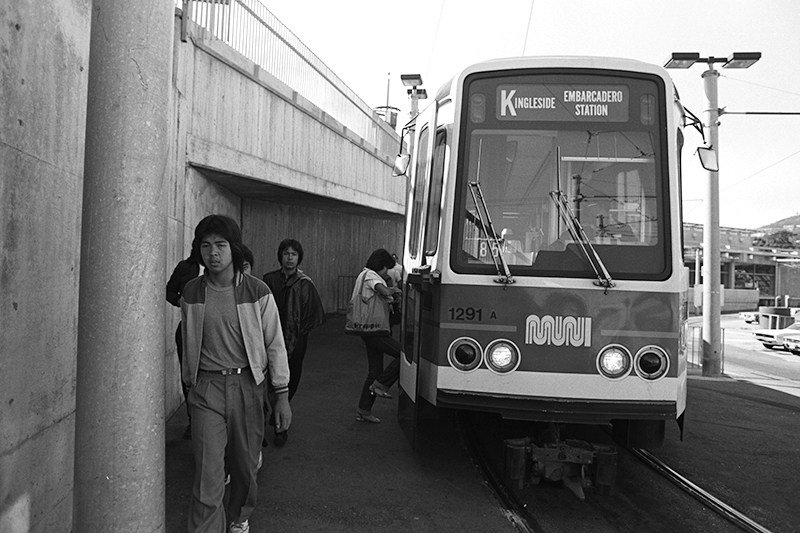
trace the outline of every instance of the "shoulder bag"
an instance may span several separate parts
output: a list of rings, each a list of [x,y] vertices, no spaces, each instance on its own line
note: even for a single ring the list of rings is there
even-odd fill
[[[363,296],[365,280],[368,270],[364,269],[356,280],[354,290],[348,306],[345,329],[346,334],[365,336],[378,336],[390,334],[389,315],[389,304],[383,300],[378,292],[373,290],[367,298]]]

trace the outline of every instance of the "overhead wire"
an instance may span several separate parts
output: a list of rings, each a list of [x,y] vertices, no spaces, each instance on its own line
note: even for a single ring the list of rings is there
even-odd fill
[[[522,55],[524,56],[526,52],[528,37],[532,18],[532,14],[534,5],[534,0],[531,0],[531,4],[526,28],[525,37],[523,43]]]
[[[442,19],[445,4],[447,0],[442,0],[439,14],[430,53],[429,58],[428,64],[426,68],[425,75],[427,76],[430,72],[431,65],[437,42]]]
[[[724,74],[720,74],[720,77],[724,77],[730,80],[750,85],[758,86],[759,87],[772,90],[789,94],[797,96],[800,96],[800,93],[798,93],[786,90],[768,86],[752,82],[730,77],[730,76]]]
[[[740,184],[745,181],[750,179],[771,168],[799,154],[800,154],[800,150],[795,152],[750,175],[720,190],[720,192],[726,191]],[[685,213],[691,213],[695,209],[704,203],[705,199],[684,199],[683,203],[692,202],[696,202],[698,203]]]
[[[799,154],[800,154],[800,150],[799,150],[791,154],[776,162],[758,171],[743,179],[736,182],[721,190],[721,192],[730,189],[755,176]]]

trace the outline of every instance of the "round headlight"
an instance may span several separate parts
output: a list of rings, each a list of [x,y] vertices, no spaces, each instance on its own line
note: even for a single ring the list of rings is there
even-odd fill
[[[500,339],[492,342],[486,349],[486,363],[489,369],[497,373],[508,373],[513,371],[519,366],[520,360],[519,350],[515,344],[508,340]]]
[[[665,376],[669,368],[669,359],[665,351],[661,348],[657,346],[645,346],[638,351],[634,363],[634,367],[638,375],[643,378],[649,380],[655,380]]]
[[[482,356],[482,348],[474,339],[463,337],[453,341],[448,349],[448,359],[451,366],[458,370],[465,372],[469,372],[476,369],[480,364]]]
[[[624,347],[620,345],[610,345],[603,348],[598,355],[597,362],[598,371],[603,375],[611,379],[618,379],[630,374],[632,359],[629,351]]]

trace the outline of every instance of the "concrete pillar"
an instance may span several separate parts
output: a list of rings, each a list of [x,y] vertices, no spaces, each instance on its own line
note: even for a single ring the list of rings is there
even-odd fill
[[[170,95],[173,46],[174,0],[94,0],[92,6],[81,250],[76,399],[76,416],[73,533],[164,531],[165,457],[164,424],[164,307],[166,223],[162,192],[166,175],[171,126]]]

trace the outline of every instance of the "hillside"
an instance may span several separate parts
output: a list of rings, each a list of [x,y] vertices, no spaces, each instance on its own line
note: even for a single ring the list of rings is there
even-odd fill
[[[800,225],[800,214],[793,216],[756,228],[761,232],[768,234],[783,230],[796,231]]]

